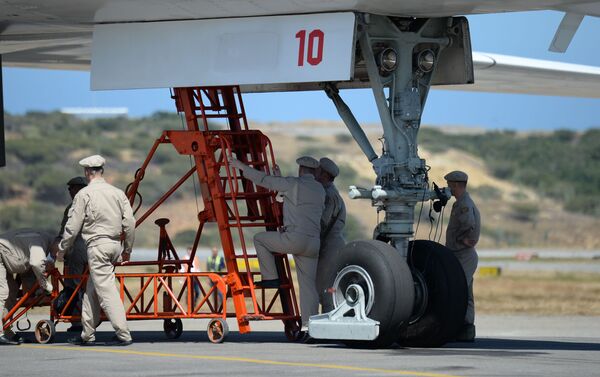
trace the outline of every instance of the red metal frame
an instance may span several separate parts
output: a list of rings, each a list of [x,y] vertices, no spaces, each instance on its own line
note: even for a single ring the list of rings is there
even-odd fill
[[[159,219],[154,222],[160,227],[157,261],[129,262],[126,266],[157,265],[158,273],[123,273],[119,271],[116,275],[128,320],[187,318],[222,318],[235,315],[241,333],[250,332],[250,320],[283,320],[287,332],[300,329],[300,317],[289,262],[286,255],[277,255],[276,260],[283,286],[276,290],[257,289],[252,282],[259,272],[251,270],[250,259],[257,258],[256,254],[248,251],[243,229],[252,227],[276,230],[282,221],[280,204],[275,201],[276,194],[255,185],[229,166],[231,156],[269,174],[276,163],[270,140],[261,132],[248,129],[239,86],[202,88],[174,88],[174,97],[178,111],[185,114],[187,130],[177,131],[164,131],[154,144],[126,191],[137,218],[136,227],[140,225],[194,174],[199,183],[204,209],[197,214],[199,223],[190,258],[184,260],[179,257],[167,232],[168,219]],[[143,199],[138,190],[156,150],[163,144],[171,144],[179,154],[191,156],[194,162],[192,167],[164,194],[139,216]],[[228,273],[190,272],[197,248],[202,239],[204,225],[210,222],[217,223]],[[33,306],[48,305],[49,299],[33,298],[34,286],[6,316],[4,329],[15,322]],[[76,301],[78,293],[85,286],[88,276],[61,275],[57,270],[53,272],[54,291],[50,299],[55,299],[66,278],[82,278],[65,307]],[[79,319],[79,315],[66,315],[66,308],[59,314],[51,306],[51,320],[68,323]],[[229,130],[211,130],[208,123],[213,119],[226,120]],[[193,303],[194,282],[199,284],[201,293],[197,305]],[[234,312],[227,312],[227,297],[232,297]],[[217,305],[217,290],[223,298],[221,305]],[[188,272],[179,272],[181,265],[188,265]],[[237,265],[241,259],[242,270]],[[235,239],[241,247],[236,248]]]

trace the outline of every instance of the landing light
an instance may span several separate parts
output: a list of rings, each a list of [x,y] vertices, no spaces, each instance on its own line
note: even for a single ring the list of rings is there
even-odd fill
[[[379,55],[379,65],[380,69],[384,72],[391,72],[395,70],[397,66],[397,62],[398,58],[397,53],[393,48],[385,48]]]
[[[417,59],[418,67],[420,70],[426,73],[430,72],[433,68],[435,59],[435,55],[433,51],[428,49],[420,52]]]

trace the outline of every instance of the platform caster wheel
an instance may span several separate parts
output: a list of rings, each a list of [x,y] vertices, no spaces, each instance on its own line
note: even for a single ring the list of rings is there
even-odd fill
[[[226,320],[220,318],[218,319],[212,319],[209,323],[207,329],[207,334],[210,342],[215,343],[222,343],[228,335],[229,331],[228,325]]]
[[[284,333],[288,340],[293,342],[298,341],[303,334],[300,327],[298,322],[294,321],[285,321],[284,328]]]
[[[55,326],[54,322],[49,320],[41,320],[36,324],[34,332],[37,343],[46,344],[52,342],[54,338],[56,333]]]
[[[174,319],[165,319],[163,325],[164,333],[168,339],[177,339],[181,336],[183,331],[183,327],[181,319],[178,318]]]

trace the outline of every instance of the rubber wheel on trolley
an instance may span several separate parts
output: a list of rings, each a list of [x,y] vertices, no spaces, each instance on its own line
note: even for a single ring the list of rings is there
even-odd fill
[[[335,291],[335,308],[345,299],[344,295],[348,286],[352,284],[357,284],[361,286],[365,294],[366,306],[365,310],[368,317],[379,322],[379,337],[372,341],[343,341],[347,346],[359,348],[375,348],[386,347],[395,342],[401,327],[406,324],[412,311],[414,296],[414,290],[413,281],[410,270],[405,260],[395,248],[383,242],[375,240],[360,240],[349,243],[340,250],[333,287]]]
[[[466,279],[461,264],[450,249],[438,243],[427,240],[417,240],[409,243],[408,250],[408,262],[420,275],[426,286],[424,287],[426,300],[421,313],[414,313],[408,326],[401,332],[398,342],[404,346],[425,347],[438,347],[455,338],[463,324],[467,306],[467,288]]]
[[[181,319],[177,318],[170,319],[165,319],[163,323],[163,327],[165,335],[169,339],[178,339],[182,335],[183,329],[183,325]]]
[[[289,341],[298,341],[302,335],[301,326],[299,321],[291,320],[285,320],[284,323],[284,332],[286,336]]]
[[[209,323],[207,329],[207,334],[210,342],[215,343],[222,343],[228,335],[229,331],[227,321],[221,318],[216,319],[212,319]]]
[[[34,332],[37,343],[46,344],[52,342],[54,338],[56,333],[55,326],[54,322],[49,320],[41,320],[36,324]]]

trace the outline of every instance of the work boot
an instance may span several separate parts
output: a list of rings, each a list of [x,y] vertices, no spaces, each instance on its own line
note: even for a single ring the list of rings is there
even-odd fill
[[[25,342],[24,338],[20,335],[18,334],[14,334],[14,336],[10,339],[13,341],[19,343],[17,344],[21,344]]]
[[[4,335],[0,335],[0,345],[19,345],[20,343],[18,341],[12,340],[8,338],[3,334]]]
[[[105,345],[108,346],[128,346],[132,344],[134,342],[131,340],[123,340],[119,339],[116,335],[112,337],[111,341],[106,342]]]
[[[77,337],[70,338],[66,341],[69,343],[74,345],[85,346],[95,346],[97,342],[93,341],[86,341],[81,338],[81,336],[77,336]]]
[[[458,342],[473,342],[475,341],[476,333],[476,329],[474,324],[465,324],[457,336],[455,340]]]
[[[278,279],[265,280],[259,281],[254,283],[254,286],[260,288],[279,288],[281,284],[280,279],[276,278]]]

